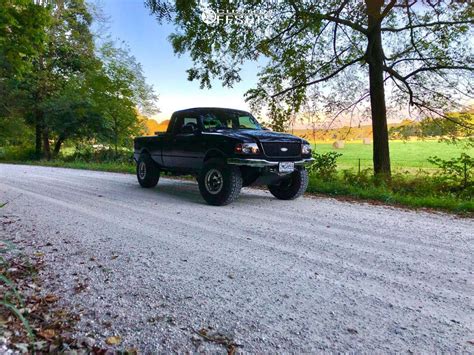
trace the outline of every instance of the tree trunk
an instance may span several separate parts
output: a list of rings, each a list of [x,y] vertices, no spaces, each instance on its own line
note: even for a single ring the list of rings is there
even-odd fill
[[[41,158],[42,148],[42,126],[36,117],[35,130],[35,153],[36,159],[40,159]]]
[[[55,157],[59,154],[63,141],[64,143],[65,137],[66,136],[61,135],[58,138],[58,139],[55,144],[53,152],[53,156]]]
[[[34,112],[35,118],[34,116],[35,128],[35,153],[36,159],[40,159],[42,155],[42,138],[44,126],[43,112],[40,110],[36,108]]]
[[[368,37],[367,60],[369,67],[370,97],[373,135],[373,162],[375,175],[389,178],[391,173],[386,108],[383,71],[384,57],[382,42],[381,25],[381,8],[384,2],[383,0],[366,0],[368,16]]]
[[[51,152],[49,140],[49,131],[47,127],[46,126],[43,130],[43,142],[44,156],[48,161],[51,160]]]

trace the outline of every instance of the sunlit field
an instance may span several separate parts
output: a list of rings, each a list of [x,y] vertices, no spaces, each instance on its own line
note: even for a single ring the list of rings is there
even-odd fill
[[[430,156],[437,156],[443,159],[450,159],[458,156],[463,152],[474,156],[474,148],[466,149],[464,146],[451,144],[434,140],[428,140],[422,141],[418,140],[406,141],[400,141],[390,141],[390,151],[392,167],[396,169],[407,169],[411,170],[420,168],[427,169],[432,169],[435,167],[427,161]],[[364,145],[361,141],[356,141],[352,142],[346,142],[344,149],[334,149],[331,142],[316,142],[315,146],[316,152],[323,153],[331,151],[336,151],[342,155],[338,160],[338,168],[345,169],[351,168],[358,169],[360,159],[361,169],[372,167],[372,144],[368,145]]]

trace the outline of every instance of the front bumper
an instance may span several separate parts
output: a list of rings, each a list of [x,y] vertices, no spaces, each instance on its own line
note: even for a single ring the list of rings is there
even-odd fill
[[[266,167],[274,167],[279,165],[280,161],[270,161],[263,159],[254,159],[234,158],[228,158],[227,163],[231,165],[246,166],[263,168]],[[303,166],[308,165],[314,162],[314,158],[306,158],[293,162],[297,166]]]

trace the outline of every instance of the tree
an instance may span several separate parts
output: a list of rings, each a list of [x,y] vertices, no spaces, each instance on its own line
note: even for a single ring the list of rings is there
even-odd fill
[[[44,123],[49,129],[55,140],[52,156],[57,156],[64,142],[69,139],[78,140],[85,140],[100,139],[101,135],[106,131],[107,127],[106,123],[101,111],[97,107],[96,98],[98,94],[96,88],[95,77],[92,73],[88,73],[83,77],[73,77],[68,80],[59,91],[55,92],[51,97],[42,104],[45,119]]]
[[[45,29],[49,24],[50,20],[48,10],[35,4],[30,0],[0,0],[0,142],[7,142],[22,136],[19,132],[23,133],[26,129],[22,117],[24,112],[23,107],[17,98],[19,81],[28,73],[32,71],[34,62],[44,47],[46,35]]]
[[[276,127],[281,128],[292,112],[298,112],[307,98],[307,88],[317,86],[330,114],[338,115],[366,103],[370,107],[373,131],[373,160],[375,173],[387,176],[391,173],[387,125],[387,101],[405,111],[416,109],[445,117],[444,112],[449,109],[453,110],[463,99],[463,94],[472,95],[472,39],[473,9],[469,2],[454,1],[366,0],[285,1],[245,0],[223,1],[212,0],[200,2],[200,6],[194,1],[178,1],[174,4],[165,0],[147,0],[146,4],[159,21],[172,21],[179,30],[170,36],[175,52],[179,54],[189,52],[194,64],[188,71],[188,79],[200,81],[202,87],[211,87],[211,78],[217,78],[228,87],[240,80],[240,69],[245,60],[266,62],[260,73],[257,87],[248,91],[246,96],[255,108],[267,107]]]
[[[138,112],[145,114],[152,114],[158,111],[156,104],[157,97],[151,86],[146,83],[141,66],[127,49],[119,48],[112,42],[107,42],[100,48],[99,55],[102,65],[101,70],[94,79],[94,99],[96,110],[104,117],[106,128],[103,138],[114,146],[114,150],[117,156],[119,146],[125,143],[130,137],[139,133],[142,128]]]
[[[0,105],[0,141],[16,142],[13,132],[28,131],[25,121],[34,131],[36,156],[50,158],[57,155],[66,140],[85,141],[100,141],[113,144],[117,153],[118,146],[127,142],[131,135],[138,133],[140,124],[137,112],[152,113],[156,111],[156,97],[151,86],[146,83],[141,66],[127,49],[117,48],[111,41],[95,47],[102,40],[91,32],[93,17],[84,0],[33,1],[29,0],[0,0]],[[54,142],[54,148],[49,146]]]
[[[20,85],[27,100],[24,105],[29,108],[27,115],[29,122],[35,127],[35,149],[38,157],[43,153],[45,158],[51,159],[50,138],[62,139],[56,135],[56,131],[53,122],[58,122],[56,113],[51,108],[51,100],[56,102],[63,91],[67,95],[71,82],[80,82],[92,70],[99,64],[94,53],[94,42],[90,28],[92,21],[92,17],[88,10],[84,0],[63,0],[54,2],[45,1],[45,6],[52,20],[46,31],[46,42],[44,47],[33,64],[33,71],[26,76]]]

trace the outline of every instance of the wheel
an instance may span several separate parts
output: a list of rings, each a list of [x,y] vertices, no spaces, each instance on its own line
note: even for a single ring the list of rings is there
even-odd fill
[[[137,178],[140,186],[146,188],[150,188],[156,186],[159,180],[160,175],[160,171],[157,165],[148,154],[142,154],[139,159],[137,163]]]
[[[303,195],[307,188],[308,184],[308,173],[304,168],[299,170],[295,170],[289,177],[284,179],[277,185],[268,185],[268,188],[272,195],[279,199],[284,200],[290,200],[295,199]]]
[[[221,206],[229,204],[237,198],[240,192],[242,185],[242,178],[240,169],[235,166],[225,164],[222,160],[216,159],[211,159],[205,163],[198,178],[199,189],[202,196],[207,203],[211,205]]]

